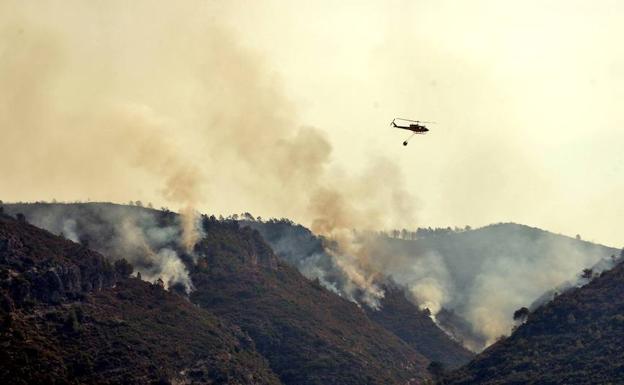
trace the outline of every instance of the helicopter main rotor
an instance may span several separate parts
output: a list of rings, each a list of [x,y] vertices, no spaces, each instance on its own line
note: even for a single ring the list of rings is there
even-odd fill
[[[399,120],[416,123],[432,124],[436,124],[436,122],[432,121],[424,121],[414,120],[402,118],[394,118],[393,121],[395,120]]]

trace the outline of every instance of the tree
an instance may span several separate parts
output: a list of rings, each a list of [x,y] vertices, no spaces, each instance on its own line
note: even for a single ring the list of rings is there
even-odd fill
[[[526,321],[527,318],[529,314],[529,309],[526,307],[522,307],[514,312],[513,317],[514,321],[518,321],[522,322]]]
[[[115,260],[114,267],[115,270],[121,277],[126,278],[132,274],[133,272],[133,266],[126,260],[122,258],[116,261]]]
[[[576,234],[575,238],[577,239],[575,240],[581,240],[581,238],[580,234]]]
[[[443,363],[442,363],[438,361],[430,361],[432,362],[428,365],[427,370],[430,372],[434,379],[440,379],[444,376],[446,369]]]
[[[593,275],[593,269],[587,268],[585,270],[584,268],[581,277],[587,279],[591,279]]]
[[[72,307],[69,311],[64,325],[66,329],[67,330],[74,333],[80,331],[81,327],[80,326],[79,317],[76,310],[78,310],[74,307]]]

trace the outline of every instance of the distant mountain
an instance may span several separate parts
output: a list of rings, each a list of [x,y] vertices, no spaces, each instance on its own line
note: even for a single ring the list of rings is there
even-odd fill
[[[360,307],[326,289],[316,281],[307,279],[294,268],[279,259],[257,231],[233,221],[219,221],[212,217],[203,216],[199,225],[204,234],[190,254],[180,246],[180,220],[176,213],[109,204],[27,204],[23,205],[5,205],[7,211],[13,214],[22,213],[27,221],[39,225],[101,251],[106,251],[115,259],[123,257],[134,263],[144,278],[153,281],[161,276],[171,292],[180,294],[177,298],[183,298],[188,290],[190,301],[226,324],[240,328],[240,334],[249,336],[253,350],[261,354],[281,383],[302,385],[311,384],[417,384],[429,377],[427,367],[430,361],[407,343],[369,318]],[[189,324],[181,321],[179,332],[187,331]]]
[[[471,363],[451,374],[441,384],[508,384],[512,383],[569,384],[624,384],[624,264],[620,262],[613,269],[604,272],[583,287],[572,289],[558,296],[552,301],[531,312],[525,322],[510,337],[500,340],[475,358]]]
[[[582,271],[619,250],[519,224],[505,223],[492,225],[473,230],[421,229],[417,232],[397,231],[389,233],[364,233],[359,235],[361,244],[369,256],[369,269],[375,271],[380,285],[389,280],[404,288],[410,300],[422,308],[428,308],[435,316],[437,324],[456,339],[474,351],[479,351],[501,335],[509,333],[513,325],[512,314],[518,308],[529,305],[544,294],[564,284],[574,286]],[[287,220],[253,221],[246,219],[244,223],[260,231],[280,256],[295,266],[309,278],[318,278],[322,285],[366,305],[357,297],[358,293],[350,289],[354,286],[334,258],[324,251],[323,241],[308,230]],[[448,351],[447,358],[459,352]],[[437,346],[451,346],[442,342]],[[452,360],[445,364],[452,366]]]
[[[574,286],[584,268],[590,268],[598,262],[618,253],[618,249],[592,243],[519,224],[503,223],[466,231],[448,231],[426,232],[416,240],[378,237],[373,247],[375,255],[381,260],[397,260],[402,261],[384,270],[398,281],[413,287],[425,287],[418,291],[420,301],[440,310],[437,319],[444,328],[475,350],[479,350],[503,334],[508,334],[513,326],[512,314],[518,308],[529,305],[546,292],[568,282],[569,286]]]
[[[69,384],[154,383],[281,384],[278,378],[270,369],[266,360],[256,351],[252,339],[238,328],[191,304],[185,299],[162,288],[128,276],[133,269],[122,259],[114,263],[101,255],[85,247],[4,215],[0,215],[0,372],[0,384],[65,383]]]

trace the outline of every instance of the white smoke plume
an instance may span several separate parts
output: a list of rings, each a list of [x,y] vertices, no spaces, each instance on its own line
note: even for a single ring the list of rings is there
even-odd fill
[[[71,240],[75,242],[79,242],[79,238],[76,231],[76,221],[72,219],[68,219],[63,222],[63,226],[62,233],[66,238]]]
[[[265,223],[245,222],[261,232],[281,257],[298,268],[303,274],[350,299],[374,307],[382,306],[383,287],[388,282],[404,287],[407,294],[419,308],[429,310],[435,322],[471,350],[478,351],[513,329],[513,312],[539,299],[531,308],[551,299],[556,291],[586,283],[587,279],[575,278],[584,268],[593,266],[594,275],[611,266],[617,258],[600,259],[620,251],[517,224],[498,224],[475,230],[446,230],[432,234],[397,238],[375,232],[353,232],[346,234],[353,239],[345,244],[353,247],[352,252],[336,255],[331,252],[337,246],[330,244],[327,252],[322,250],[321,241],[305,228],[286,221],[270,221]],[[348,260],[344,255],[358,255]],[[362,292],[362,287],[369,287],[368,291]],[[349,262],[345,266],[340,263],[345,260]]]
[[[74,0],[30,2],[7,0],[0,2],[0,173],[2,177],[0,192],[4,200],[75,199],[126,202],[131,198],[174,206],[184,214],[182,242],[190,255],[198,237],[195,210],[217,207],[225,212],[251,211],[265,216],[286,216],[304,224],[336,245],[329,248],[334,266],[348,278],[344,285],[348,296],[363,298],[374,307],[383,295],[376,278],[389,274],[409,288],[418,303],[431,309],[452,308],[490,340],[509,331],[510,313],[597,260],[592,256],[578,253],[572,248],[546,250],[537,258],[505,253],[505,248],[482,256],[459,253],[422,254],[420,250],[372,243],[354,236],[353,231],[416,227],[415,200],[406,190],[397,167],[389,161],[373,157],[363,171],[351,172],[332,163],[332,147],[325,133],[298,120],[296,108],[282,90],[279,79],[260,53],[247,48],[236,32],[219,25],[220,10],[214,3],[195,1],[174,4],[158,1],[123,1],[87,2]],[[130,239],[118,238],[120,248],[142,249],[148,261],[131,261],[137,266],[153,264],[158,267],[145,273],[152,278],[159,274],[190,289],[184,269],[166,242],[153,246],[148,225],[129,230]],[[62,221],[56,231],[79,237],[80,229]],[[482,174],[462,172],[462,183],[474,185],[474,177]],[[331,283],[329,271],[318,276]],[[309,271],[324,271],[309,265]],[[159,232],[155,238],[168,236]]]
[[[134,270],[141,273],[141,278],[153,283],[162,278],[166,288],[179,284],[188,294],[193,288],[187,267],[175,250],[185,249],[183,242],[185,217],[179,217],[167,223],[158,220],[158,216],[166,213],[135,207],[98,203],[83,204],[67,204],[7,205],[6,209],[9,214],[23,213],[29,222],[53,233],[60,234],[73,241],[83,243],[113,259],[124,258],[134,266]],[[188,254],[192,258],[194,254]]]
[[[452,237],[434,237],[411,241],[376,238],[370,242],[370,252],[378,257],[372,260],[373,269],[393,278],[397,282],[406,286],[417,304],[430,310],[435,315],[443,308],[452,311],[469,322],[475,335],[481,337],[484,345],[472,344],[469,348],[479,350],[492,343],[500,336],[509,334],[513,325],[512,313],[523,306],[527,306],[544,293],[577,276],[579,272],[616,251],[610,248],[594,245],[523,226],[510,224],[492,226]],[[596,265],[595,271],[604,269],[605,263]]]
[[[0,4],[0,51],[6,60],[0,61],[0,122],[3,129],[0,151],[1,195],[18,200],[39,200],[43,191],[60,200],[91,198],[100,201],[127,202],[130,196],[175,206],[183,216],[182,242],[190,255],[198,238],[195,213],[199,208],[218,207],[287,216],[311,226],[317,233],[339,243],[337,263],[351,278],[354,287],[367,293],[373,302],[382,295],[367,267],[369,257],[348,234],[353,229],[387,228],[414,222],[413,199],[404,188],[398,168],[388,160],[373,158],[363,172],[349,172],[331,163],[332,147],[324,133],[297,120],[296,108],[281,89],[280,82],[261,54],[244,47],[235,32],[219,24],[215,15],[219,10],[199,1],[172,6],[165,2],[137,1],[130,6],[125,2],[113,1],[102,4],[70,1],[61,5],[44,1],[35,6],[11,0]]]
[[[130,262],[136,265],[135,270],[140,273],[142,278],[153,283],[159,279],[163,280],[166,290],[172,284],[182,284],[185,292],[189,293],[193,288],[189,273],[184,263],[173,249],[166,247],[160,247],[156,253],[151,246],[164,245],[171,242],[172,237],[180,237],[178,229],[168,227],[141,227],[135,217],[128,216],[122,219],[120,237],[116,239],[117,245],[116,249],[124,255],[136,255],[140,258],[145,258],[145,263],[138,264],[136,259],[131,258]],[[145,219],[149,219],[146,214],[142,214],[143,226],[145,226]]]

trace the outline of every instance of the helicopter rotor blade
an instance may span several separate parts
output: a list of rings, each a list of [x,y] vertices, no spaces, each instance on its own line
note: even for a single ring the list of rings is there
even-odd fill
[[[434,124],[437,122],[429,121],[424,121],[414,120],[402,118],[395,118],[395,120],[401,120],[410,122],[419,123]]]

